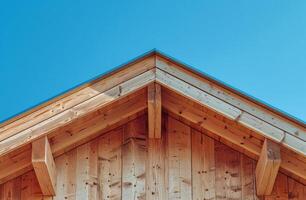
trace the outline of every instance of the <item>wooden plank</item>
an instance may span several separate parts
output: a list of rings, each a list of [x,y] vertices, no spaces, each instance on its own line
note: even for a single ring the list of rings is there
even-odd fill
[[[56,187],[56,168],[48,139],[47,137],[44,137],[37,140],[32,143],[32,164],[37,178],[42,192],[44,195],[51,196],[55,195]]]
[[[256,191],[255,186],[256,188],[255,179],[255,175],[254,170],[255,172],[255,161],[248,157],[244,155],[241,155],[240,157],[241,169],[241,176],[242,194],[242,200],[257,200]]]
[[[282,142],[285,136],[285,135],[284,131],[269,124],[265,122],[260,119],[253,116],[245,112],[242,112],[242,113],[237,120],[240,123],[260,133],[266,137],[271,139],[277,142]]]
[[[296,152],[305,156],[306,154],[306,142],[302,140],[295,136],[288,135],[287,139],[284,139],[286,134],[283,130],[268,123],[261,119],[239,109],[211,95],[200,89],[196,86],[189,84],[183,80],[181,80],[163,71],[156,69],[156,81],[166,87],[184,96],[221,114],[229,118],[230,119],[238,121],[241,124],[255,131],[260,134],[273,140],[277,142],[281,142],[286,146]]]
[[[289,193],[288,192],[288,177],[285,175],[281,173],[278,173],[276,179],[271,195],[266,195],[264,198],[264,200],[288,200]]]
[[[77,164],[76,166],[77,160],[77,150],[75,149],[66,153],[67,157],[67,165],[66,169],[67,169],[66,175],[67,177],[66,182],[65,199],[70,200],[74,200],[76,197],[76,181],[77,177],[76,170]]]
[[[74,147],[92,139],[100,134],[102,130],[109,128],[121,121],[128,119],[146,108],[146,97],[144,93],[139,96],[134,96],[131,98],[125,97],[129,98],[121,104],[116,104],[115,109],[107,109],[104,113],[101,109],[98,116],[89,123],[85,124],[83,123],[80,129],[75,129],[76,125],[70,127],[73,129],[65,129],[62,131],[58,131],[57,135],[50,139],[52,153],[57,156]],[[0,158],[0,183],[15,177],[32,169],[31,158],[31,149],[25,149],[21,148],[21,149],[15,152],[10,153],[5,156]],[[14,168],[5,166],[10,166],[14,164]]]
[[[40,200],[44,199],[44,197],[42,193],[34,171],[31,171],[21,176],[21,199],[24,200]]]
[[[71,147],[73,147],[81,143],[83,143],[98,136],[101,132],[101,131],[118,123],[146,109],[147,106],[145,93],[140,95],[129,98],[122,103],[110,106],[107,110],[100,110],[97,116],[91,118],[87,121],[81,121],[66,128],[57,132],[55,136],[51,138],[52,151],[54,155],[58,155],[62,153]]]
[[[148,126],[149,138],[160,138],[161,136],[161,116],[162,112],[161,97],[161,87],[159,84],[155,84],[155,83],[148,86]]]
[[[240,157],[241,155],[237,152],[226,146],[218,142],[215,142],[215,149],[216,171],[216,194],[217,200],[222,199],[233,199],[238,200],[242,198],[241,172],[240,169]]]
[[[87,113],[100,109],[122,98],[122,97],[132,93],[144,87],[155,80],[155,74],[152,70],[144,73],[136,77],[126,81],[104,92],[73,107],[33,126],[18,133],[0,142],[0,157],[20,147],[33,141],[38,138],[48,134],[48,133],[73,121],[74,120],[83,116]]]
[[[0,125],[0,141],[1,141],[13,135],[37,124],[53,116],[73,107],[74,106],[100,94],[118,85],[151,69],[155,66],[155,57],[147,57],[130,64],[126,67],[122,68],[114,73],[108,74],[107,76],[103,76],[103,79],[99,79],[86,84],[53,100],[49,101],[41,106],[38,107],[32,111],[25,113],[28,114],[21,117],[16,117],[12,120],[9,120],[10,123],[6,123]]]
[[[190,84],[195,86],[204,91],[232,105],[255,116],[260,119],[289,133],[293,136],[297,137],[301,139],[305,142],[306,140],[306,129],[268,110],[257,103],[248,100],[243,96],[227,89],[223,86],[202,76],[192,72],[184,67],[179,66],[173,62],[166,60],[160,56],[156,56],[156,67]]]
[[[231,125],[224,122],[220,120],[215,119],[209,115],[203,110],[198,108],[196,109],[187,103],[182,99],[176,96],[172,97],[164,92],[162,95],[163,106],[166,110],[171,112],[178,116],[187,120],[190,122],[199,126],[205,130],[207,130],[215,135],[220,137],[233,144],[256,156],[255,159],[258,159],[261,151],[261,147],[257,143],[257,141],[254,142],[254,136],[241,131]],[[302,161],[295,156],[291,156],[291,151],[282,154],[284,162],[281,162],[281,168],[290,173],[301,178],[304,182],[306,179],[306,163]]]
[[[146,140],[147,130],[145,124],[144,118],[139,118],[129,123],[128,123],[124,129],[124,143],[122,153],[123,151],[122,163],[123,167],[122,176],[122,199],[124,200],[145,199],[145,176],[146,144]]]
[[[306,186],[300,183],[289,177],[288,180],[288,193],[289,191],[288,199],[291,200],[305,200],[306,196]]]
[[[246,134],[236,129],[231,129],[231,126],[219,120],[217,120],[210,116],[205,112],[201,109],[196,109],[191,106],[180,99],[174,98],[168,95],[163,93],[163,97],[162,99],[164,108],[171,112],[180,116],[194,123],[211,132],[228,140],[237,145],[242,147],[255,154],[259,154],[260,147],[249,140],[249,135]]]
[[[84,200],[88,199],[93,200],[98,199],[98,187],[97,189],[98,181],[98,176],[97,163],[98,159],[97,152],[98,145],[97,140],[95,140],[81,146],[77,148],[76,175],[77,173],[76,182],[76,200]]]
[[[265,139],[261,152],[260,157],[257,164],[255,174],[256,172],[256,183],[257,195],[261,196],[263,195],[267,195],[271,194],[273,187],[281,162],[280,147],[275,143],[267,139]]]
[[[76,169],[77,163],[76,165],[77,157],[77,149],[74,149],[56,158],[55,161],[57,168],[57,180],[56,195],[53,200],[60,200],[64,199],[69,200],[75,200],[76,198],[76,176],[77,178]]]
[[[68,169],[68,158],[67,154],[64,154],[60,156],[56,158],[55,157],[55,162],[57,169],[57,178],[56,183],[57,181],[56,188],[56,196],[54,196],[54,200],[60,200],[65,199],[67,198],[66,194]],[[74,151],[76,151],[75,149]]]
[[[200,200],[207,199],[214,200],[216,199],[215,188],[215,165],[214,144],[214,140],[211,138],[193,129],[192,132],[192,188],[193,200]]]
[[[149,138],[148,141],[148,153],[147,157],[146,174],[146,200],[157,200],[166,199],[166,195],[165,174],[165,144],[164,146],[165,137],[163,136],[160,138]]]
[[[169,200],[178,199],[192,199],[191,173],[191,133],[190,127],[172,118],[168,118],[167,132],[168,136],[168,154],[169,180]]]
[[[220,100],[209,94],[201,90],[196,87],[185,82],[173,76],[158,69],[156,71],[156,81],[164,86],[177,92],[184,96],[189,98],[220,113],[226,116],[231,119],[235,119],[241,114],[241,110],[238,109],[225,102]]]
[[[2,185],[2,190],[0,192],[0,200],[21,200],[21,177],[17,177],[17,178],[11,180],[7,182]]]
[[[12,152],[0,158],[0,184],[1,184],[7,181],[23,174],[31,170],[32,169],[31,156],[32,150],[31,152],[31,147],[32,146],[28,145],[14,152]]]
[[[99,199],[117,200],[121,199],[121,190],[122,186],[121,182],[122,174],[121,148],[123,135],[123,131],[121,128],[110,132],[104,135],[99,138],[98,151],[98,172],[99,194]]]

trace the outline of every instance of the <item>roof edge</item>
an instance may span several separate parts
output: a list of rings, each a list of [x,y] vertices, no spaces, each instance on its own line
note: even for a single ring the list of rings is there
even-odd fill
[[[154,50],[156,55],[160,56],[165,59],[175,63],[181,67],[191,72],[203,77],[216,84],[232,92],[237,95],[250,101],[258,105],[263,107],[268,110],[289,120],[294,123],[296,123],[305,128],[306,128],[306,121],[292,115],[287,112],[280,109],[268,103],[249,94],[243,91],[212,76],[190,65],[185,63],[180,60],[173,57],[159,50],[155,49]]]

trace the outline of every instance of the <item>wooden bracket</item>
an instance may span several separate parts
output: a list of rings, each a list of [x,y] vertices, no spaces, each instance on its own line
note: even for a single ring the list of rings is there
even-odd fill
[[[47,137],[44,137],[37,140],[33,141],[32,146],[32,164],[39,183],[42,193],[47,196],[55,195],[56,187],[56,169],[53,156],[51,150],[49,142]]]
[[[281,162],[280,148],[279,145],[272,141],[268,139],[265,139],[261,152],[260,157],[257,164],[255,173],[256,177],[256,183],[257,195],[261,196],[264,195],[270,195],[273,189],[274,184],[278,173]]]
[[[155,83],[148,86],[148,120],[149,138],[161,138],[161,116],[162,112],[161,105],[161,86],[158,84]]]

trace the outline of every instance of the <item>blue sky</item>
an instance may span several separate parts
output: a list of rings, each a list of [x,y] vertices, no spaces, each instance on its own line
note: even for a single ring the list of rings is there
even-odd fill
[[[158,49],[245,92],[301,119],[306,121],[306,1],[299,0],[293,1],[272,0],[268,1],[221,0],[211,1],[150,1],[62,1],[58,0],[48,1],[12,1],[0,2],[0,121],[52,97],[154,48]]]

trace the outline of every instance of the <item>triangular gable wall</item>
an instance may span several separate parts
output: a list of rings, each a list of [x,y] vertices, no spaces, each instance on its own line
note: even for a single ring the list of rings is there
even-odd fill
[[[36,141],[46,136],[49,150],[49,157],[56,157],[71,149],[88,141],[102,133],[112,129],[144,112],[148,112],[148,138],[161,138],[161,115],[162,109],[196,127],[207,131],[210,135],[231,145],[245,154],[253,158],[270,162],[269,159],[279,162],[280,169],[285,173],[302,182],[306,181],[306,147],[305,143],[306,135],[305,124],[282,114],[253,99],[246,96],[211,78],[201,74],[157,52],[152,52],[98,79],[86,84],[27,113],[5,123],[0,128],[0,183],[17,176],[30,169],[33,163],[31,146]],[[275,146],[281,154],[281,159],[264,157],[266,152],[262,150],[263,143]],[[47,162],[41,163],[44,167],[45,173],[50,174]],[[276,176],[278,168],[271,165],[271,170]],[[265,167],[258,170],[263,173],[270,173]],[[262,166],[269,166],[268,162]],[[14,168],[7,167],[14,165]]]

